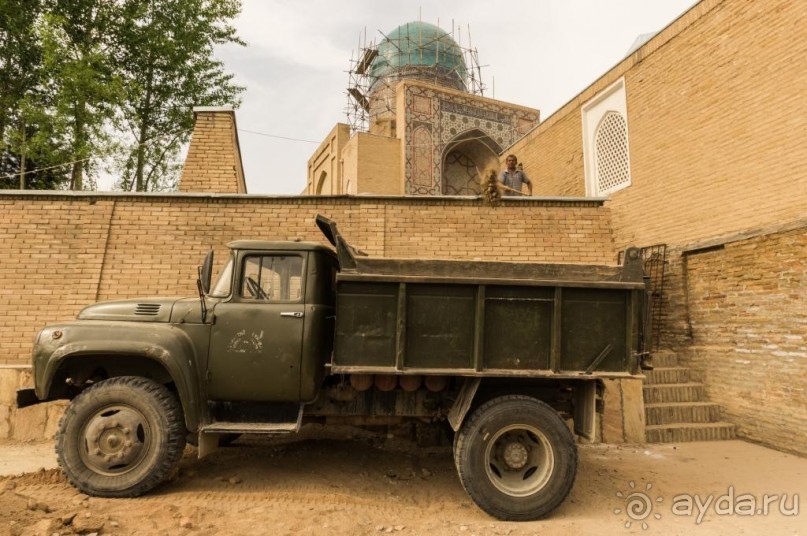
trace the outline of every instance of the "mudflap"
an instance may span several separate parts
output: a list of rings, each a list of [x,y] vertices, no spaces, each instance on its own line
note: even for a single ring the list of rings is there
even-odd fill
[[[465,378],[457,399],[449,412],[448,417],[449,424],[456,433],[459,429],[467,413],[470,408],[477,390],[481,382],[481,378]]]
[[[575,387],[574,396],[574,432],[590,442],[594,442],[596,437],[596,410],[597,380],[579,381]]]
[[[220,434],[214,433],[207,433],[200,431],[198,435],[198,459],[201,459],[215,452],[219,447],[219,440]]]

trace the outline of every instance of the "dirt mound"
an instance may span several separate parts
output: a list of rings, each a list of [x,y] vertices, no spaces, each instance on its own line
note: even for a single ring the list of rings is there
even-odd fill
[[[0,477],[0,490],[6,482],[13,482],[17,485],[23,485],[27,486],[48,484],[67,483],[67,480],[60,469],[40,469],[39,471],[31,473],[26,473],[18,476],[10,477]]]

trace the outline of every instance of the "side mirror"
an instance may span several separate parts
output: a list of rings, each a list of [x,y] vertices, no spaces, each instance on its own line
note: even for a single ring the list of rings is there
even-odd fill
[[[200,269],[200,274],[199,274],[202,290],[205,295],[210,291],[214,253],[211,249],[207,254]]]

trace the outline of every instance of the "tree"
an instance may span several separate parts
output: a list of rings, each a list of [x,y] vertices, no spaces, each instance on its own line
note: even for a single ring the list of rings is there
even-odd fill
[[[243,44],[230,22],[241,10],[241,0],[122,0],[122,20],[126,22],[119,27],[116,44],[116,66],[127,92],[118,113],[119,119],[128,130],[133,141],[127,145],[122,165],[123,176],[120,185],[123,189],[140,191],[169,189],[175,186],[180,167],[177,158],[182,145],[188,141],[193,124],[192,107],[198,105],[240,104],[239,94],[245,89],[233,82],[233,75],[225,72],[223,63],[213,57],[214,46],[229,43]]]
[[[114,71],[114,62],[111,54],[115,27],[119,22],[119,9],[116,3],[106,0],[47,0],[48,13],[40,17],[37,29],[43,52],[43,78],[40,82],[49,98],[46,108],[50,111],[48,130],[54,137],[61,138],[69,148],[70,189],[82,190],[87,173],[93,171],[93,158],[102,157],[109,145],[109,126],[122,93],[120,79]]]
[[[41,63],[41,52],[33,24],[41,12],[40,0],[0,0],[0,140],[6,141],[7,128],[13,128],[20,118],[16,112],[19,102],[36,87]]]
[[[43,6],[41,0],[0,0],[0,188],[21,188],[48,189],[57,187],[65,181],[66,176],[63,169],[50,169],[46,172],[33,172],[38,169],[51,167],[62,156],[56,139],[47,136],[48,121],[44,114],[42,83],[43,73],[43,51],[36,28],[36,23],[42,15]]]
[[[100,161],[112,156],[123,176],[119,186],[140,191],[168,189],[175,185],[180,167],[177,157],[193,126],[192,107],[196,105],[238,105],[241,88],[213,55],[215,46],[228,43],[242,44],[230,22],[241,10],[240,0],[0,0],[0,187],[56,187],[69,180],[70,189],[81,189],[96,175]]]
[[[21,118],[20,127],[12,129],[8,132],[5,149],[0,150],[0,189],[60,189],[69,181],[69,167],[61,165],[69,159],[69,147],[60,143],[58,137],[53,135],[47,112],[39,108],[33,107],[29,99],[24,99],[19,103],[18,111]]]

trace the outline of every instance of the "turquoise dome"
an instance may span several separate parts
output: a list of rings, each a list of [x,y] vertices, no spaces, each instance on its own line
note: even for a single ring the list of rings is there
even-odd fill
[[[421,79],[431,76],[439,83],[460,89],[466,89],[467,67],[461,49],[449,34],[435,25],[422,22],[409,22],[398,27],[388,34],[378,45],[378,54],[371,64],[369,71],[371,87],[380,79],[390,77],[398,79],[410,76]]]

